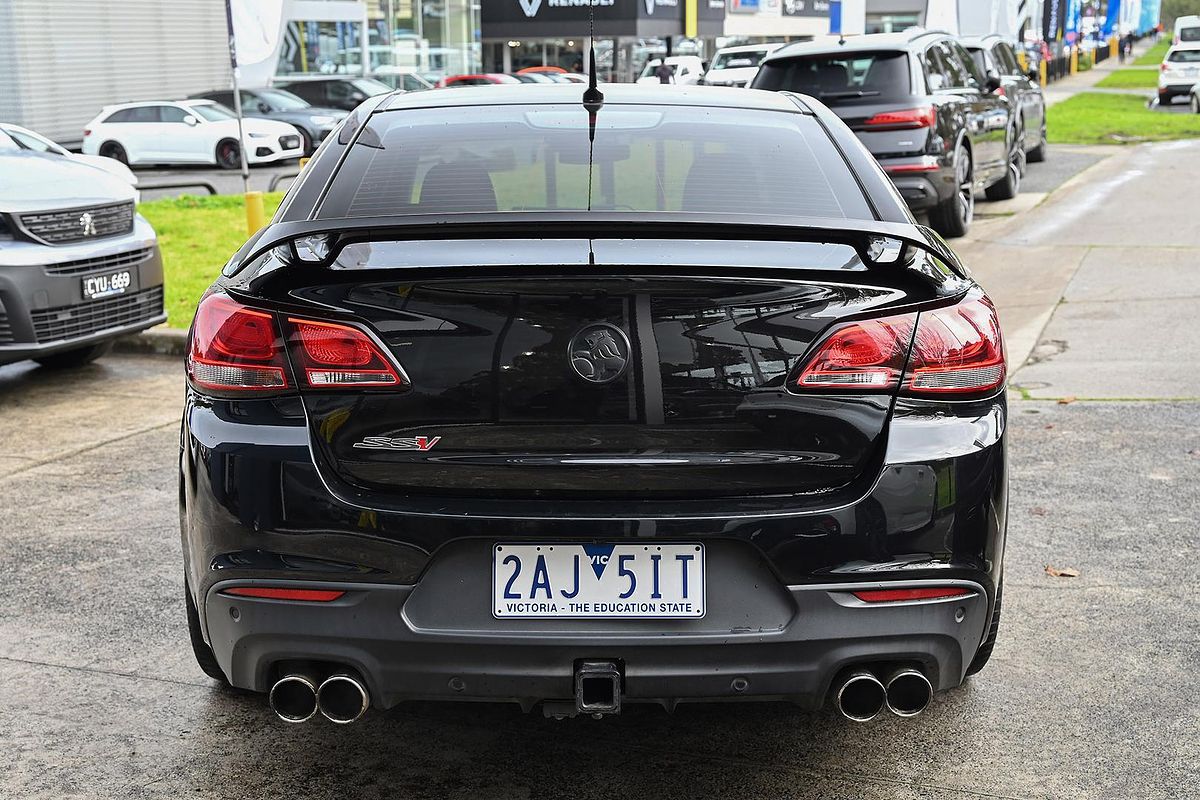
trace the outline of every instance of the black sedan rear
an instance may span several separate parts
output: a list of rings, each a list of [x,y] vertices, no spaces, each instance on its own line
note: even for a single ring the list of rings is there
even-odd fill
[[[1004,353],[994,307],[938,236],[916,224],[876,162],[832,112],[807,97],[741,90],[606,86],[603,100],[566,85],[383,96],[361,106],[308,166],[271,224],[244,246],[200,305],[191,334],[181,456],[182,533],[191,636],[199,662],[213,678],[268,695],[282,719],[345,721],[413,699],[512,701],[554,716],[618,713],[624,703],[782,698],[812,709],[832,701],[851,719],[869,720],[886,707],[907,717],[984,665],[998,625],[1006,503]]]

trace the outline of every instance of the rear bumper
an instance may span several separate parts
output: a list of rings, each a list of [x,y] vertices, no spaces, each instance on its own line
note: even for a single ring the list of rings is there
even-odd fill
[[[513,701],[528,708],[541,701],[572,699],[574,667],[582,660],[614,661],[624,667],[623,701],[671,704],[688,701],[784,699],[811,709],[821,707],[836,676],[850,665],[920,662],[937,691],[959,686],[986,629],[990,611],[988,595],[980,582],[953,581],[973,594],[933,601],[867,605],[848,592],[863,583],[788,587],[778,599],[790,609],[786,624],[772,629],[728,628],[717,630],[702,619],[671,627],[670,633],[643,623],[616,627],[601,621],[575,622],[573,631],[536,630],[532,624],[476,629],[424,628],[411,618],[422,613],[421,587],[326,583],[349,592],[333,603],[303,603],[234,597],[220,593],[230,582],[217,583],[208,593],[205,605],[211,645],[223,670],[235,686],[263,693],[269,689],[275,663],[300,659],[352,667],[363,676],[377,708],[415,699]],[[484,611],[491,605],[485,594],[462,585],[463,592],[438,595],[445,605],[455,607],[474,602]],[[720,560],[710,565],[710,593],[722,594]]]
[[[525,704],[571,697],[572,664],[580,658],[624,663],[627,699],[665,702],[694,699],[783,698],[811,707],[823,702],[830,682],[848,663],[922,662],[937,690],[957,686],[983,638],[1002,568],[1007,500],[1004,397],[953,405],[899,400],[892,418],[884,464],[868,494],[842,506],[801,508],[767,516],[668,519],[472,518],[448,503],[443,516],[373,508],[329,492],[314,464],[309,432],[298,401],[213,402],[192,397],[185,412],[181,455],[182,539],[188,579],[207,639],[228,677],[236,686],[265,692],[278,661],[311,660],[350,665],[363,674],[378,705],[386,707],[410,698],[515,700]],[[705,542],[709,567],[707,616],[691,621],[496,620],[491,613],[491,543],[507,541],[626,541],[630,538]],[[949,584],[971,586],[973,597],[953,601],[863,607],[846,588]],[[220,591],[234,584],[346,589],[347,595],[327,605],[231,598]]]
[[[880,163],[912,211],[927,211],[950,198],[954,192],[954,173],[953,166],[938,164],[936,169],[927,170],[923,169],[932,157],[921,158],[881,159]]]
[[[81,347],[145,329],[164,321],[162,260],[153,231],[145,221],[137,217],[131,234],[72,245],[52,246],[20,241],[7,244],[0,254],[0,363],[8,363]],[[81,283],[88,277],[128,270],[136,281],[124,293],[99,300],[85,300]]]
[[[1190,94],[1197,82],[1193,80],[1191,81],[1183,81],[1159,86],[1158,91],[1158,95],[1160,99],[1167,99]]]

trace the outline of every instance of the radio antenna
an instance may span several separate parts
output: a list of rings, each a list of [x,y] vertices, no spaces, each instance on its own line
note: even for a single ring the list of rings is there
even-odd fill
[[[592,118],[592,136],[594,139],[595,116],[604,103],[604,95],[598,88],[598,79],[595,46],[594,5],[589,5],[589,52],[588,87],[583,94],[583,105],[588,111]]]

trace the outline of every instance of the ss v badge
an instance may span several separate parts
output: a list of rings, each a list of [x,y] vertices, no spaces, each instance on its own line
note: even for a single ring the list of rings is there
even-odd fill
[[[425,452],[431,449],[441,440],[441,436],[431,437],[422,436],[406,438],[394,438],[378,436],[368,436],[353,445],[354,448],[363,449],[382,449]]]

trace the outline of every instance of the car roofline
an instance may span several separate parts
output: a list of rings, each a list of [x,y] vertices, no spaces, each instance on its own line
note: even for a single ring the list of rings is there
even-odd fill
[[[936,37],[960,38],[949,32],[939,29],[927,29],[915,27],[899,32],[889,33],[865,34],[836,39],[831,34],[820,39],[790,43],[769,54],[763,61],[781,60],[799,56],[843,51],[850,52],[858,52],[889,49],[902,50],[925,38]]]
[[[584,84],[516,84],[462,87],[453,91],[395,92],[386,95],[370,115],[405,110],[457,107],[579,105],[581,109]],[[711,107],[798,113],[811,113],[806,107],[775,92],[717,87],[691,87],[627,84],[603,84],[599,87],[605,95],[605,106]]]

